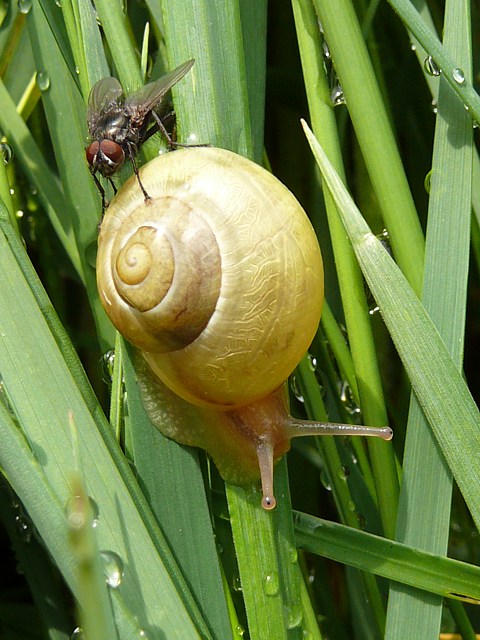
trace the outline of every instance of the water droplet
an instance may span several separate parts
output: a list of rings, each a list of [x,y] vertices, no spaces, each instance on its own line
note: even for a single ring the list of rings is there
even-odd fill
[[[294,376],[291,376],[289,382],[291,390],[296,399],[301,403],[304,403],[304,398],[299,387],[299,383],[296,375],[292,375]]]
[[[148,634],[142,629],[139,633],[139,638],[141,638],[143,640],[148,640],[149,638]]]
[[[289,550],[289,558],[292,563],[296,563],[298,559],[298,552],[296,547],[291,547]]]
[[[424,66],[426,73],[430,75],[435,77],[440,75],[441,71],[441,70],[431,56],[429,56],[425,59],[424,64]]]
[[[238,624],[236,627],[235,631],[235,635],[241,638],[243,637],[245,633],[245,629],[240,625]]]
[[[464,71],[460,68],[454,68],[452,73],[454,81],[458,84],[462,86],[465,82],[465,75]]]
[[[76,75],[80,75],[80,68],[77,66],[76,65],[74,70]]]
[[[186,143],[190,145],[193,144],[197,144],[199,143],[199,139],[197,134],[193,132],[190,132],[186,138]]]
[[[330,61],[331,59],[331,53],[328,45],[326,41],[324,40],[323,39],[322,47],[323,51],[323,55],[325,59],[325,60]]]
[[[338,471],[338,475],[341,480],[345,480],[349,477],[351,472],[349,467],[346,465],[342,465]]]
[[[322,484],[327,491],[332,491],[332,486],[329,478],[326,469],[323,468],[320,473],[320,479]]]
[[[339,391],[340,399],[344,405],[345,408],[348,413],[353,416],[359,416],[361,412],[359,407],[356,403],[353,394],[352,390],[348,382],[345,380],[340,382],[341,386]],[[379,311],[379,307],[375,305],[374,308],[369,309],[369,314],[373,314]]]
[[[308,363],[310,370],[314,373],[316,373],[317,364],[317,360],[313,355],[309,354],[308,353],[307,361],[308,359]]]
[[[70,640],[84,640],[85,637],[83,631],[80,627],[76,627],[72,633],[70,637]]]
[[[6,143],[1,143],[0,146],[0,150],[3,157],[4,164],[6,165],[9,163],[13,156],[13,151],[11,147]]]
[[[39,71],[41,72],[37,72],[36,79],[37,84],[40,90],[42,91],[46,91],[49,89],[50,85],[50,79],[48,74],[44,71]]]
[[[264,591],[267,596],[276,596],[279,591],[279,580],[278,576],[276,572],[273,572],[266,575],[264,579]]]
[[[31,541],[32,533],[32,524],[30,520],[26,514],[22,512],[23,513],[18,513],[15,517],[15,525],[17,532],[19,536],[23,542],[28,543]]]
[[[32,0],[18,0],[18,9],[20,13],[24,14],[28,14],[30,11],[32,7]]]
[[[300,626],[302,622],[303,616],[302,609],[300,604],[295,604],[287,607],[287,619],[286,623],[287,629],[294,629]]]
[[[106,578],[107,585],[113,588],[118,588],[122,581],[124,574],[124,568],[122,559],[118,554],[112,551],[100,551],[100,555],[103,563],[104,574]]]
[[[342,87],[338,82],[332,89],[330,94],[332,103],[334,107],[340,106],[346,104],[346,103]]]
[[[414,52],[415,52],[417,48],[415,44],[413,42],[410,46],[411,51]]]
[[[431,102],[431,108],[434,115],[435,113],[435,116],[438,112],[438,104],[436,99],[434,97]]]
[[[451,531],[455,533],[459,533],[462,532],[462,528],[461,524],[457,521],[452,521],[450,525]]]
[[[62,7],[61,0],[55,0],[55,2],[56,6],[60,8]]]
[[[383,229],[381,233],[376,236],[378,238],[382,245],[388,252],[392,257],[393,255],[391,247],[389,234],[387,229]]]
[[[108,385],[110,385],[112,381],[114,367],[115,357],[115,350],[111,349],[102,355],[99,361],[99,370],[101,379]]]
[[[72,495],[67,502],[65,508],[65,512],[67,519],[68,526],[72,529],[79,529],[85,526],[87,514],[83,504],[83,496],[76,495]],[[92,526],[93,528],[97,527],[99,520],[99,509],[98,505],[94,499],[88,496],[88,502],[91,510],[92,518]]]
[[[424,187],[427,193],[429,194],[431,189],[431,183],[433,170],[430,170],[425,177],[424,182]]]
[[[241,581],[239,576],[234,576],[233,581],[232,587],[235,592],[241,592],[242,590],[242,586]]]

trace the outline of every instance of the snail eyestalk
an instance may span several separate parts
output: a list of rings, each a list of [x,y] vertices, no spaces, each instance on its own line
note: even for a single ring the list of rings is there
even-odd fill
[[[262,507],[266,510],[273,510],[276,506],[276,500],[273,491],[273,467],[274,469],[273,458],[274,452],[273,445],[264,438],[262,438],[258,444],[256,450],[260,472],[262,488]]]
[[[355,436],[378,437],[386,441],[392,440],[393,435],[393,431],[389,426],[381,427],[375,427],[360,425],[324,422],[316,422],[297,419],[290,417],[289,423],[287,429],[290,438],[310,435],[317,436]]]

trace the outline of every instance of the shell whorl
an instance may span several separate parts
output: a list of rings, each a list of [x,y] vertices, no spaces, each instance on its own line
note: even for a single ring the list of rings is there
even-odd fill
[[[102,224],[99,245],[102,249],[102,266],[97,269],[103,272],[101,296],[110,318],[127,339],[143,350],[159,352],[182,348],[197,338],[208,322],[216,306],[221,280],[220,256],[214,235],[204,219],[196,215],[188,205],[167,195],[138,203],[136,208],[126,210],[115,208],[112,215]]]

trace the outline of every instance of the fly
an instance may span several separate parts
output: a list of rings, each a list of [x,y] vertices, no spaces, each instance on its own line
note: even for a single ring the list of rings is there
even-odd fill
[[[128,158],[130,161],[145,199],[149,197],[140,179],[135,158],[141,145],[155,133],[160,131],[170,147],[185,146],[174,141],[166,129],[161,118],[157,112],[165,96],[172,87],[185,76],[194,64],[194,60],[189,60],[158,80],[146,85],[130,96],[125,98],[121,85],[115,77],[103,78],[94,85],[89,96],[87,110],[87,123],[90,137],[92,141],[86,149],[86,157],[96,185],[102,197],[102,209],[106,209],[105,192],[97,177],[97,171],[109,181],[115,194],[117,190],[111,178],[121,167]]]

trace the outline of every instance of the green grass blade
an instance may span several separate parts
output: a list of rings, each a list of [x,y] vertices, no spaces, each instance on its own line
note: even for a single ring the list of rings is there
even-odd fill
[[[29,180],[38,189],[39,197],[44,204],[50,220],[80,278],[82,277],[79,254],[72,228],[68,216],[71,207],[66,200],[57,176],[51,170],[22,118],[18,115],[15,105],[4,84],[0,80],[0,102],[2,106],[0,110],[0,125],[22,166]]]
[[[341,520],[351,527],[356,528],[360,526],[359,513],[363,514],[366,519],[366,526],[373,529],[380,528],[377,511],[372,506],[372,496],[368,494],[362,499],[358,499],[359,493],[359,488],[363,483],[363,478],[354,471],[350,482],[346,482],[344,470],[345,466],[337,448],[336,438],[324,437],[317,437],[316,443],[324,461],[328,482],[333,494]],[[301,381],[301,388],[305,390],[306,407],[309,418],[325,421],[327,416],[319,388],[307,359],[304,359],[298,366],[297,371]],[[370,604],[374,620],[371,634],[378,635],[383,631],[385,620],[384,611],[378,586],[374,577],[366,573],[360,577],[361,585]]]
[[[72,626],[70,611],[71,603],[62,583],[58,579],[58,570],[52,565],[49,553],[42,542],[32,529],[33,525],[25,510],[12,490],[3,483],[0,492],[0,516],[5,530],[8,534],[20,570],[25,577],[44,626],[49,630],[49,640],[67,640],[71,636]],[[8,430],[13,428],[12,419],[8,412],[2,412],[3,403],[0,408],[0,424],[9,425]],[[2,611],[1,616],[5,631],[8,627],[6,611]],[[12,602],[5,602],[4,606],[8,608],[12,607]],[[33,617],[31,613],[27,618],[31,621]],[[2,454],[2,470],[4,458]],[[14,455],[12,459],[16,461]]]
[[[480,568],[476,566],[441,556],[419,551],[403,544],[335,523],[297,512],[295,516],[295,528],[297,543],[303,549],[384,577],[396,581],[443,596],[480,604]]]
[[[267,31],[267,2],[263,0],[258,0],[254,2],[250,0],[240,0],[239,2],[245,64],[249,111],[250,115],[251,135],[253,142],[252,159],[261,165],[262,161],[264,148],[263,144],[265,115],[266,61],[266,51],[267,41],[265,35]]]
[[[275,512],[267,512],[261,508],[261,492],[253,486],[243,488],[227,484],[227,495],[229,506],[230,518],[239,568],[241,584],[246,608],[249,628],[250,638],[273,638],[280,640],[288,640],[287,628],[284,623],[282,590],[275,538],[275,525],[277,521]]]
[[[142,79],[140,71],[139,60],[136,54],[134,45],[128,31],[122,4],[118,2],[111,2],[108,0],[96,0],[95,7],[110,50],[115,68],[115,74],[119,79],[127,96],[142,85]],[[77,0],[80,4],[85,0]]]
[[[84,152],[86,136],[85,107],[82,97],[67,68],[42,12],[38,6],[34,6],[28,17],[32,45],[39,68],[48,67],[52,76],[42,95],[42,101],[44,106],[56,160],[65,193],[69,201],[76,204],[71,210],[71,220],[79,252],[83,277],[101,343],[104,347],[109,344],[113,334],[111,326],[105,316],[100,304],[97,290],[95,273],[87,249],[96,241],[97,227],[99,218],[98,195],[88,170]],[[62,112],[58,111],[58,103],[63,105]],[[68,145],[63,144],[65,140],[69,141]]]
[[[76,567],[76,586],[79,600],[82,604],[79,610],[78,615],[85,636],[94,640],[101,640],[106,637],[113,638],[118,637],[115,622],[107,589],[104,568],[97,544],[94,528],[94,512],[85,488],[81,471],[78,467],[70,472],[70,479],[71,494],[65,509],[65,516],[68,529],[68,541]],[[118,581],[120,576],[112,571],[107,579]],[[74,443],[76,439],[76,426],[70,419]]]
[[[383,392],[362,274],[333,201],[327,192],[325,196],[325,203],[340,288],[345,319],[356,378],[355,388],[358,384],[358,397],[364,423],[374,426],[387,425],[388,418],[383,396]],[[309,0],[294,1],[293,6],[308,100],[314,131],[328,150],[340,174],[344,175],[338,132],[322,61],[322,45],[317,27],[317,18],[313,6]],[[384,443],[371,441],[368,446],[372,461],[384,529],[387,535],[393,538],[396,516],[396,508],[398,497],[398,482],[392,448]],[[317,37],[312,39],[312,33],[316,33]],[[347,510],[347,502],[342,509]]]
[[[52,3],[47,0],[38,0],[51,32],[57,43],[59,49],[62,53],[67,67],[71,70],[72,74],[75,67],[74,59],[65,28],[65,24],[63,20],[65,16],[65,5],[69,3],[62,3],[61,9],[57,3]]]
[[[462,368],[466,306],[470,235],[473,134],[471,119],[447,82],[442,77],[439,90],[428,219],[424,285],[422,299],[426,309],[435,323],[458,368]],[[416,548],[439,554],[446,554],[450,529],[450,510],[452,490],[452,478],[417,401],[413,397],[410,409],[403,468],[402,490],[397,527],[397,539]],[[443,600],[393,586],[389,598],[387,637],[393,639],[402,638],[414,633],[423,638],[439,636]],[[459,60],[463,60],[465,72],[470,76],[469,61],[471,57],[470,44],[471,37],[468,14],[464,6],[451,1],[446,5],[444,42]]]
[[[98,430],[102,437],[136,504],[161,556],[168,567],[168,571],[182,593],[183,599],[189,604],[193,617],[196,613],[196,607],[189,592],[180,576],[163,537],[160,535],[146,501],[137,484],[132,480],[130,467],[113,437],[111,429],[104,416],[83,369],[79,359],[44,290],[25,253],[25,249],[12,232],[7,220],[5,211],[0,209],[0,225],[8,241],[17,262],[26,280],[44,318],[69,368],[71,374],[89,410],[94,418]],[[178,463],[170,454],[169,459],[174,465]],[[115,367],[120,358],[116,357],[115,362]],[[118,392],[124,393],[123,386]],[[117,404],[116,412],[121,411]],[[202,625],[203,621],[199,620],[198,625]],[[174,491],[175,500],[178,494]],[[119,371],[114,374],[119,375]]]
[[[397,12],[407,28],[411,31],[423,47],[433,59],[444,77],[459,97],[462,103],[466,105],[472,117],[476,122],[480,122],[480,99],[471,82],[466,77],[459,60],[454,58],[447,47],[443,46],[436,36],[421,18],[413,3],[408,0],[388,0],[393,9]]]
[[[0,258],[2,310],[0,317],[0,371],[18,420],[25,430],[37,461],[31,459],[20,465],[12,447],[11,452],[13,462],[8,474],[9,480],[26,505],[34,522],[42,533],[46,532],[49,547],[68,584],[75,590],[71,553],[68,547],[65,525],[57,527],[52,524],[64,518],[64,507],[69,495],[68,476],[75,463],[72,455],[71,436],[67,417],[71,411],[79,428],[78,436],[80,456],[84,466],[88,491],[98,504],[102,523],[97,529],[100,549],[115,551],[125,562],[125,576],[120,590],[128,608],[137,615],[143,628],[163,628],[168,637],[195,638],[197,633],[150,536],[148,527],[136,505],[86,406],[25,282],[1,234]],[[16,427],[4,433],[2,451],[7,451],[6,438],[18,449]],[[31,472],[32,465],[46,478],[42,483]],[[35,501],[39,490],[44,498]]]
[[[180,109],[178,113],[182,141],[211,144],[232,150],[251,158],[253,153],[248,96],[247,80],[239,6],[237,2],[227,4],[219,0],[203,0],[193,3],[183,0],[172,3],[164,0],[162,4],[168,55],[171,68],[190,58],[195,58],[195,65],[183,83],[174,88],[173,95],[180,98]],[[191,38],[183,38],[185,24],[196,25],[190,32]],[[257,70],[260,75],[264,75],[264,68]]]
[[[309,129],[304,125],[308,139],[327,185],[335,199],[358,259],[368,283],[381,309],[383,317],[408,374],[416,395],[477,525],[480,525],[480,477],[478,467],[472,463],[480,454],[480,439],[478,435],[480,416],[474,401],[457,367],[453,361],[430,318],[394,262],[376,237],[372,234],[325,154]]]
[[[83,97],[87,100],[90,88],[101,78],[110,75],[103,47],[101,35],[97,21],[94,7],[91,3],[66,0],[62,5],[62,9],[75,63],[75,67],[81,87]],[[59,47],[62,52],[63,48]]]
[[[423,271],[423,235],[388,117],[353,5],[349,0],[342,0],[332,3],[327,0],[315,0],[315,4],[332,55],[355,131],[373,187],[375,191],[389,235],[393,252],[400,267],[416,292],[420,293]],[[402,210],[402,216],[398,216],[397,211]],[[350,46],[345,46],[347,40]]]
[[[231,631],[219,563],[199,460],[200,451],[180,445],[162,435],[149,420],[142,403],[136,378],[142,367],[141,356],[134,357],[133,349],[124,344],[122,349],[128,404],[133,460],[142,487],[148,497],[149,503],[184,575],[189,577],[189,586],[214,637],[231,639]]]

